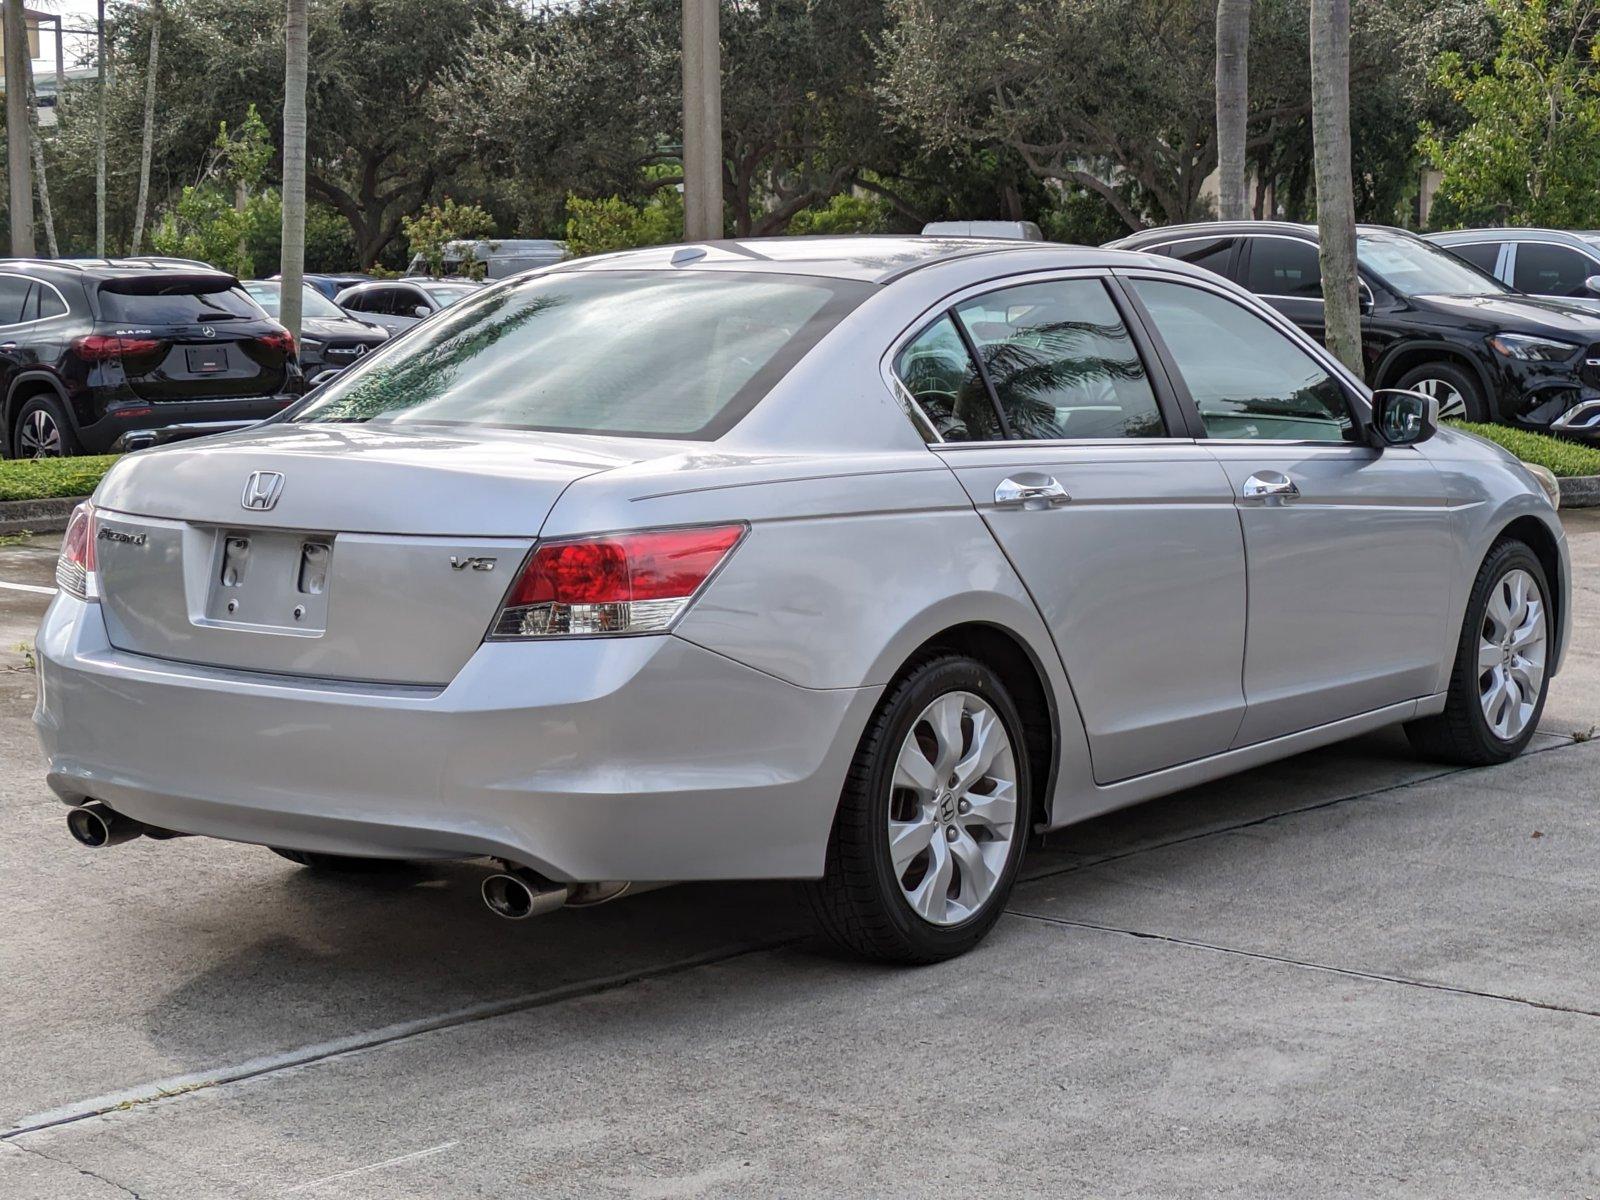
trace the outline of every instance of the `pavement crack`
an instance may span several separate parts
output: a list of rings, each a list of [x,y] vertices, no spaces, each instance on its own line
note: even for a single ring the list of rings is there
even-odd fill
[[[137,1200],[144,1200],[139,1192],[93,1170],[78,1165],[67,1159],[49,1153],[36,1147],[25,1145],[16,1141],[13,1145],[24,1152],[68,1168],[83,1176],[90,1178],[114,1188],[123,1194]]]
[[[1600,1011],[1536,1000],[1524,997],[1439,982],[1333,965],[1281,955],[1224,946],[1179,936],[1034,913],[1008,908],[1007,915],[1058,926],[1099,932],[1287,966],[1351,978],[1495,1001],[1540,1010],[1600,1019]]]

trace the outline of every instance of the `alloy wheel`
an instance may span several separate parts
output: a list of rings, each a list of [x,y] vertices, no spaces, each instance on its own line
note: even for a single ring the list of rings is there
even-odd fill
[[[965,691],[946,693],[927,706],[906,736],[895,763],[888,816],[889,850],[893,873],[909,906],[924,920],[935,925],[955,925],[976,915],[994,894],[1017,834],[1018,780],[1015,753],[1004,724],[995,709],[981,697]]]
[[[1439,414],[1442,419],[1465,419],[1468,415],[1465,397],[1460,390],[1446,380],[1437,378],[1428,378],[1414,382],[1409,389],[1436,399],[1439,403]]]
[[[18,430],[20,458],[40,459],[62,456],[62,441],[60,429],[52,415],[46,409],[38,408],[27,414]]]
[[[1524,732],[1538,705],[1545,675],[1547,632],[1547,612],[1539,586],[1530,573],[1518,567],[1501,578],[1491,592],[1485,612],[1478,653],[1480,705],[1490,729],[1502,741],[1512,741]]]

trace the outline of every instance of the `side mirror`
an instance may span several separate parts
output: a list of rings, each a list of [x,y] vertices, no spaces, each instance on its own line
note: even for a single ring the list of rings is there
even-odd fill
[[[1589,293],[1600,294],[1600,275],[1591,275],[1584,280],[1584,287]]]
[[[431,315],[432,310],[424,305],[419,305],[414,307],[413,314],[419,318],[424,318]]]
[[[1421,393],[1396,389],[1384,389],[1374,392],[1372,400],[1372,420],[1369,432],[1369,442],[1379,449],[1389,446],[1412,446],[1431,438],[1437,430],[1439,415],[1439,400]]]

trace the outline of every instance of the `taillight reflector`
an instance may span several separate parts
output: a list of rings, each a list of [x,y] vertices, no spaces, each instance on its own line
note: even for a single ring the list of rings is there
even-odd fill
[[[639,532],[547,542],[536,547],[507,598],[490,636],[513,638],[658,632],[668,628],[747,532],[745,524],[724,525]]]
[[[287,330],[277,330],[259,336],[255,339],[259,344],[278,351],[288,356],[293,356],[296,351],[294,335]]]
[[[72,344],[72,349],[79,358],[92,362],[107,361],[129,355],[147,354],[157,351],[162,345],[161,340],[150,338],[135,338],[93,334],[76,338]]]
[[[95,546],[97,532],[95,510],[89,502],[78,504],[71,515],[64,537],[56,569],[57,584],[65,591],[81,599],[88,599],[89,577],[96,569]]]

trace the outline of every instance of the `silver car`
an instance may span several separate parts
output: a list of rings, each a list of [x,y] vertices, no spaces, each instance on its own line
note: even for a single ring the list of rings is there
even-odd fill
[[[183,833],[257,843],[318,869],[373,859],[498,859],[484,898],[507,917],[607,899],[649,880],[804,879],[822,929],[855,952],[904,962],[940,959],[971,947],[999,918],[1030,835],[1386,725],[1403,723],[1421,753],[1458,763],[1499,763],[1527,746],[1568,637],[1570,566],[1552,499],[1512,455],[1434,422],[1437,403],[1412,393],[1370,393],[1275,311],[1213,275],[1166,258],[1011,241],[843,237],[658,248],[576,261],[488,286],[258,429],[123,458],[73,520],[38,643],[38,731],[73,833],[91,845]]]

